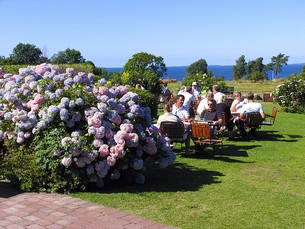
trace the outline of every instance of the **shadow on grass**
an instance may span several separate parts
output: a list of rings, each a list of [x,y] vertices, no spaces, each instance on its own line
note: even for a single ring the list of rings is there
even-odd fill
[[[187,156],[183,153],[176,152],[176,154],[181,154],[181,157],[190,158],[206,159],[217,160],[226,162],[243,163],[251,163],[241,160],[239,160],[235,158],[230,158],[233,157],[248,157],[247,149],[248,150],[258,147],[261,147],[261,145],[241,146],[242,145],[232,144],[225,144],[225,143],[221,146],[219,143],[215,148],[215,153],[211,147],[207,147],[202,151],[196,154],[192,154],[188,156]]]
[[[106,184],[102,190],[91,189],[86,191],[92,192],[113,193],[122,193],[126,192],[130,193],[151,192],[166,192],[189,191],[195,191],[199,190],[202,186],[207,185],[221,183],[218,179],[219,176],[224,176],[223,174],[216,171],[211,171],[203,169],[199,169],[188,165],[184,163],[177,162],[165,169],[154,168],[150,168],[145,175],[145,183],[142,185],[138,185],[128,182],[128,180],[123,178],[119,180]]]
[[[278,131],[270,130],[259,130],[257,133],[257,140],[260,141],[274,141],[291,142],[297,142],[299,138],[300,139],[304,137],[301,135],[286,135],[291,139],[287,139],[284,134],[278,134]]]

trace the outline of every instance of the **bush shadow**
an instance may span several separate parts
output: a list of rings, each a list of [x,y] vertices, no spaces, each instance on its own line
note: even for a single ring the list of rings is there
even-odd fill
[[[145,177],[145,182],[143,185],[139,185],[130,182],[125,178],[115,181],[106,184],[105,187],[98,191],[96,188],[91,188],[85,191],[93,192],[110,193],[122,193],[126,192],[130,193],[151,192],[166,192],[189,191],[195,191],[199,190],[202,186],[207,185],[220,183],[217,177],[224,176],[222,173],[215,171],[211,171],[203,169],[199,169],[188,165],[184,163],[176,162],[174,164],[164,169],[156,168],[151,168],[146,172]]]
[[[12,184],[8,181],[4,180],[0,180],[0,198],[9,198],[20,194],[23,193],[19,188],[18,190],[18,187]]]

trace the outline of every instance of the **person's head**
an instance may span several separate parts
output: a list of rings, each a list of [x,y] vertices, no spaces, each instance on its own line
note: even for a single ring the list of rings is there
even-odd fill
[[[226,103],[227,99],[227,96],[226,95],[222,95],[221,98],[221,103]]]
[[[212,98],[213,98],[213,93],[211,92],[207,92],[206,97],[207,99]]]
[[[186,88],[186,92],[191,93],[192,93],[192,87],[191,86],[187,86]]]
[[[136,88],[139,89],[141,89],[141,85],[140,84],[136,84]]]
[[[220,91],[220,89],[219,85],[213,85],[212,90],[214,94]]]
[[[163,106],[164,113],[165,112],[171,112],[172,110],[172,105],[169,101],[167,104],[166,102]]]
[[[216,109],[216,102],[213,98],[209,98],[208,101],[208,110],[212,111]]]
[[[242,97],[241,92],[236,91],[234,94],[234,98],[237,99],[241,99]]]
[[[247,99],[249,100],[253,100],[254,98],[254,94],[251,92],[249,92],[246,96]]]
[[[186,88],[186,86],[181,86],[180,91],[184,92]]]
[[[176,100],[176,104],[175,102],[176,106],[177,107],[179,108],[182,107],[185,99],[184,95],[180,94],[178,96],[177,94]]]
[[[193,88],[196,88],[197,86],[197,82],[193,82],[192,85]]]

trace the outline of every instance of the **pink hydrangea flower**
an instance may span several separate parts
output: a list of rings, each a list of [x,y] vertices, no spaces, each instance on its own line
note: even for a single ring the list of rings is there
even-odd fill
[[[129,124],[125,123],[127,124],[121,124],[120,126],[120,130],[124,131],[128,133],[132,132],[133,128],[133,124]]]
[[[40,94],[36,94],[34,99],[34,103],[39,104],[37,105],[42,105],[44,102],[44,96]]]
[[[107,165],[112,166],[114,166],[116,162],[116,159],[111,156],[108,156],[107,159]]]
[[[74,76],[76,75],[76,73],[74,69],[72,68],[66,68],[66,74],[70,74]]]
[[[110,154],[108,145],[104,144],[100,146],[99,151],[101,157],[105,157],[109,155]]]
[[[89,125],[94,127],[97,128],[101,127],[102,123],[102,121],[96,117],[94,116],[92,117],[88,117],[88,123]]]
[[[33,112],[37,112],[39,109],[39,104],[34,103],[33,105],[32,103],[31,110]]]

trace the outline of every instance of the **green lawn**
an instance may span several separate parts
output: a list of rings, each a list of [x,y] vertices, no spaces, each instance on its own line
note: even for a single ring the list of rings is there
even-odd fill
[[[247,142],[237,141],[224,141],[223,150],[217,150],[215,154],[209,153],[204,155],[185,157],[180,146],[176,147],[177,161],[171,166],[163,170],[149,170],[146,175],[146,181],[144,185],[128,185],[123,181],[108,185],[100,192],[86,192],[70,194],[76,197],[119,209],[149,219],[181,228],[305,228],[305,168],[304,164],[305,158],[304,148],[305,144],[305,115],[297,114],[290,114],[279,111],[274,126],[264,126],[259,132],[259,139]],[[266,113],[270,113],[273,105],[272,103],[263,103]]]
[[[261,96],[265,93],[269,93],[275,91],[276,87],[280,84],[282,83],[287,79],[279,79],[275,81],[263,81],[254,83],[250,81],[244,81],[246,80],[240,81],[226,81],[226,85],[229,86],[234,87],[234,91],[239,91],[243,93],[241,94],[245,94],[250,91],[256,94],[260,94]],[[178,82],[174,82],[168,83],[168,85],[169,89],[176,95],[182,85],[181,82],[177,81]]]

